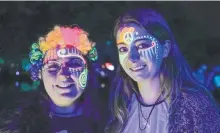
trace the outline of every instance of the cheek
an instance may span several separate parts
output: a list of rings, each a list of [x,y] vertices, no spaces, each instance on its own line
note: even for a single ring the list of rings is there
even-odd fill
[[[158,43],[157,45],[151,48],[145,50],[141,50],[140,53],[141,56],[144,60],[149,61],[154,64],[159,65],[161,64],[162,56],[162,46],[158,46],[160,45]]]
[[[53,86],[55,85],[56,81],[56,79],[51,77],[52,76],[49,76],[45,74],[44,73],[43,77],[42,81],[43,79],[44,88],[50,97],[53,95]]]
[[[84,71],[82,70],[80,71],[73,69],[70,68],[71,75],[75,78],[77,78],[75,79],[79,78],[80,74]]]
[[[119,61],[122,67],[124,67],[126,63],[125,64],[126,60],[126,57],[129,55],[126,53],[122,54],[120,54],[119,57]]]
[[[56,83],[56,76],[57,78],[56,74],[54,74],[42,73],[42,79],[44,83],[44,84],[48,86],[49,85],[54,85],[52,84]]]
[[[88,78],[88,69],[86,68],[84,69],[83,70],[83,71],[75,73],[75,75],[76,79],[75,79],[77,82],[80,88],[83,89],[86,87]]]
[[[153,61],[157,58],[156,57],[155,47],[153,47],[145,50],[141,50],[140,52],[140,56],[145,60],[149,61]]]

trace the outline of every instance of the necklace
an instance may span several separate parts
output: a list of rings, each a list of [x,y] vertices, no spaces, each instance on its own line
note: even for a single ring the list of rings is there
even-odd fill
[[[138,112],[139,124],[139,128],[142,132],[143,131],[145,130],[147,125],[149,121],[149,119],[153,111],[153,110],[157,104],[157,103],[160,98],[162,93],[161,93],[159,97],[158,97],[156,101],[153,105],[153,107],[152,107],[150,112],[147,118],[144,117],[141,106],[142,106],[139,101],[138,106]],[[145,124],[144,128],[141,128],[141,123],[140,125],[141,122],[140,113],[141,111],[141,114],[144,119],[147,123]],[[162,101],[164,101],[163,99]]]

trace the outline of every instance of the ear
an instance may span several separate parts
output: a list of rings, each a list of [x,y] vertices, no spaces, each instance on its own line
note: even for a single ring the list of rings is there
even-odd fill
[[[168,57],[171,47],[171,41],[170,40],[166,40],[164,45],[163,46],[163,58],[164,58]]]

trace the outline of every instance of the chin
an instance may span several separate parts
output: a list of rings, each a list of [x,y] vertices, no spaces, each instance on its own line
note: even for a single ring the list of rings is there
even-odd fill
[[[139,82],[143,81],[147,78],[139,77],[131,77],[134,81]]]
[[[143,74],[134,75],[130,75],[130,76],[134,81],[139,82],[143,81],[151,77],[150,76],[149,74],[145,74],[141,73]]]
[[[76,98],[62,98],[64,97],[52,100],[54,104],[60,107],[66,107],[70,106],[74,103],[75,99]]]
[[[69,101],[70,102],[65,101],[67,102],[54,102],[57,106],[62,107],[67,107],[72,105],[74,103]]]

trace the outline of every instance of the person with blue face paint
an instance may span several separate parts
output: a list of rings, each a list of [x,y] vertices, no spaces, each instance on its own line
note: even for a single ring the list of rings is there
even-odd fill
[[[112,85],[110,97],[110,102],[111,116],[109,122],[106,127],[105,132],[110,133],[192,133],[220,133],[220,118],[219,109],[211,95],[201,83],[196,80],[192,74],[192,72],[179,50],[173,35],[164,18],[157,12],[151,9],[135,9],[127,12],[119,17],[116,22],[114,30],[114,35],[116,42],[118,52],[119,62],[115,78]]]
[[[98,122],[100,122],[99,105],[95,103],[93,97],[96,96],[96,89],[93,88],[93,80],[96,77],[93,77],[88,81],[89,76],[96,76],[89,72],[90,70],[92,62],[97,60],[97,52],[95,47],[95,43],[89,40],[87,32],[77,26],[55,26],[48,34],[40,38],[39,42],[32,44],[30,54],[31,69],[30,70],[32,81],[42,81],[39,91],[34,97],[33,101],[28,101],[26,105],[20,110],[16,119],[11,122],[6,129],[0,131],[24,133],[97,133],[99,128]]]

